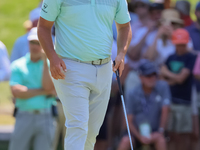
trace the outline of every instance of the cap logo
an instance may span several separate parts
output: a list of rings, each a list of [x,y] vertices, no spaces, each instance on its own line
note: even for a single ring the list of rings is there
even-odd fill
[[[46,13],[47,13],[46,9],[48,6],[45,2],[43,5],[42,11]]]

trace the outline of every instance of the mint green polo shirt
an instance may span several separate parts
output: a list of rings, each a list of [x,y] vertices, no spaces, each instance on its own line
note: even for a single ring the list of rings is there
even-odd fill
[[[38,89],[42,88],[42,84],[43,66],[43,60],[40,60],[36,62],[32,62],[30,58],[30,53],[28,53],[23,57],[21,57],[21,58],[14,61],[11,65],[11,71],[10,86],[13,86],[19,84],[25,86],[30,89]],[[23,99],[17,98],[16,101],[16,107],[20,109],[21,110],[27,111],[30,110],[38,110],[43,109],[50,108],[52,104],[55,100],[55,98],[47,98],[46,95],[40,95],[27,99]]]
[[[57,54],[63,57],[71,58],[75,58],[84,61],[90,61],[94,60],[107,58],[111,55],[111,51],[113,40],[113,33],[112,28],[113,20],[120,24],[124,24],[130,21],[129,13],[127,8],[127,4],[126,0],[44,0],[43,3],[41,13],[41,17],[46,20],[55,22],[55,31],[56,35],[55,44],[55,50]]]

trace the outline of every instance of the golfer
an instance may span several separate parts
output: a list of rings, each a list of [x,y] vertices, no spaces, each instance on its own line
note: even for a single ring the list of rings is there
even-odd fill
[[[53,80],[58,96],[61,100],[66,118],[66,124],[67,130],[65,138],[65,150],[93,150],[97,135],[104,119],[110,94],[112,74],[111,49],[112,48],[113,36],[112,26],[113,20],[115,20],[118,33],[117,41],[118,49],[118,54],[115,60],[116,64],[113,68],[114,71],[118,69],[121,75],[124,68],[124,58],[131,39],[130,17],[127,8],[127,4],[126,0],[44,0],[42,6],[41,15],[38,26],[38,34],[40,42],[50,62],[50,69]],[[51,28],[55,22],[55,33],[56,31],[55,48],[53,45],[51,34]]]

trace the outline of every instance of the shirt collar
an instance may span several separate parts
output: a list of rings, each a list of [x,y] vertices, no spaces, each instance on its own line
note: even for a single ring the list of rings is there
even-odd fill
[[[25,56],[27,64],[28,63],[39,63],[41,61],[43,60],[38,60],[37,62],[33,62],[30,57],[30,52],[28,52]]]
[[[142,95],[145,96],[145,94],[142,87],[142,84],[140,82],[138,89],[139,94],[142,96]],[[157,84],[157,82],[151,93],[150,92],[150,96],[152,93],[157,93],[157,88],[156,90]]]

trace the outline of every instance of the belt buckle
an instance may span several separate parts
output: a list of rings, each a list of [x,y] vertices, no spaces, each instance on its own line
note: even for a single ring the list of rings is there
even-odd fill
[[[98,59],[100,60],[100,66],[102,63],[102,59]]]
[[[95,61],[92,61],[92,65],[95,65],[94,62]]]
[[[38,110],[34,110],[34,114],[40,114],[40,111]]]

